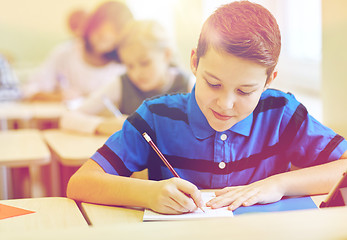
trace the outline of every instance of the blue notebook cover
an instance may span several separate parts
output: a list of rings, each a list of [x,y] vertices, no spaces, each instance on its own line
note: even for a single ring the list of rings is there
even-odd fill
[[[244,207],[240,207],[233,211],[235,215],[239,215],[247,213],[268,212],[289,211],[294,210],[298,210],[309,209],[318,208],[311,198],[312,197],[301,197],[297,198],[286,198],[274,203],[266,204],[257,204],[252,206]]]

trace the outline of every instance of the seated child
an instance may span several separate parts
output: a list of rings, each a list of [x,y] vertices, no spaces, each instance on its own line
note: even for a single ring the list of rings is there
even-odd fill
[[[191,52],[191,68],[196,78],[196,83],[191,93],[170,95],[145,101],[124,123],[122,130],[113,134],[106,142],[72,177],[69,182],[67,192],[68,197],[78,200],[98,203],[149,208],[160,213],[177,214],[193,211],[203,205],[199,189],[222,189],[215,191],[216,197],[208,202],[207,206],[214,208],[227,207],[232,210],[242,205],[247,206],[259,203],[268,203],[280,200],[283,196],[320,194],[327,193],[347,168],[347,141],[309,115],[305,107],[296,100],[293,95],[269,88],[277,75],[276,66],[280,52],[281,44],[280,32],[275,19],[268,10],[257,4],[246,1],[237,1],[219,7],[206,21],[203,25],[197,48]],[[174,177],[141,135],[145,132],[150,136],[181,178]],[[146,168],[149,172],[149,180],[128,178],[133,172]]]
[[[133,20],[133,15],[124,3],[117,1],[107,1],[102,3],[88,16],[81,15],[82,23],[78,28],[82,29],[75,30],[73,39],[62,43],[55,48],[47,59],[29,78],[28,82],[24,87],[24,97],[29,100],[36,101],[63,101],[68,103],[73,103],[87,96],[98,87],[110,82],[118,75],[124,73],[125,67],[119,63],[117,52],[118,43],[121,31],[126,24]]]
[[[163,94],[170,93],[187,92],[191,90],[193,84],[189,80],[189,75],[183,72],[175,63],[173,43],[165,30],[158,22],[150,20],[142,20],[140,21],[134,21],[125,28],[122,39],[119,44],[118,52],[121,61],[126,67],[126,73],[120,77],[116,78],[109,84],[99,89],[88,97],[76,111],[70,112],[64,115],[61,122],[61,128],[76,130],[87,132],[95,132],[110,135],[121,128],[126,116],[134,112],[145,99]],[[109,103],[121,111],[120,116],[114,117],[112,113],[106,108]]]

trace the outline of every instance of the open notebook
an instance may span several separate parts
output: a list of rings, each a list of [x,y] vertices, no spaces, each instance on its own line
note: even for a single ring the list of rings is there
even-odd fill
[[[205,212],[199,209],[194,212],[177,215],[170,215],[157,213],[151,210],[147,209],[145,210],[143,218],[143,221],[153,221],[180,220],[199,219],[206,218],[227,217],[232,217],[234,213],[226,208],[228,207],[216,209],[212,209],[208,207],[203,207],[203,208]],[[211,199],[215,197],[215,196],[214,192],[202,192],[202,196],[204,203],[208,202]]]

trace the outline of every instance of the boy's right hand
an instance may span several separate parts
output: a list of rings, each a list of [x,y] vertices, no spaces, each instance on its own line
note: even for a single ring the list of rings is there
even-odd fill
[[[188,212],[193,212],[199,207],[203,207],[203,202],[201,197],[201,193],[196,186],[188,181],[175,177],[170,179],[154,182],[154,187],[149,196],[149,207],[153,210],[160,213],[169,214],[180,214]]]

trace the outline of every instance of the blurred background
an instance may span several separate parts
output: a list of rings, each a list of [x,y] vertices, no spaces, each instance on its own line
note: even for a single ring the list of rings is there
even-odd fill
[[[341,66],[340,70],[344,71],[345,60],[343,55],[337,56],[336,54],[344,51],[339,44],[343,42],[346,22],[344,10],[347,6],[347,1],[339,0],[304,0],[259,0],[251,2],[257,2],[268,8],[277,19],[282,33],[282,50],[278,66],[279,72],[278,78],[274,86],[284,91],[294,92],[298,99],[304,103],[312,115],[336,130],[345,134],[344,120],[336,122],[337,116],[345,119],[343,110],[330,107],[338,101],[344,101],[344,88],[347,84],[343,81],[344,74],[335,69],[337,61]],[[81,8],[89,11],[103,1],[97,0],[0,0],[0,52],[6,56],[10,61],[22,82],[26,82],[26,76],[45,59],[55,45],[72,37],[67,26],[67,16],[71,11]],[[178,56],[184,68],[189,69],[190,50],[196,46],[202,22],[220,5],[230,1],[222,0],[123,0],[129,7],[137,19],[155,19],[160,21],[170,32],[176,41]],[[334,28],[330,27],[334,21]],[[332,73],[337,74],[332,78]],[[330,79],[325,81],[325,76]]]

